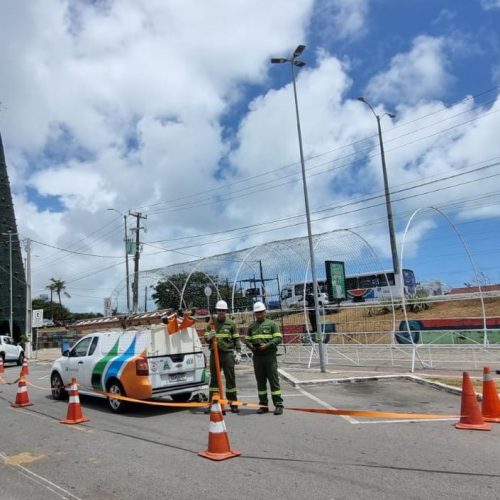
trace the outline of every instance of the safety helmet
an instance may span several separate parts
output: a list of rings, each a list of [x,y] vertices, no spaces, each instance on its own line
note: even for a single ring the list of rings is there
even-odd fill
[[[253,308],[253,313],[265,311],[266,309],[266,308],[265,304],[259,301],[258,301],[254,303]]]
[[[227,310],[228,308],[227,302],[223,300],[219,300],[216,304],[215,307],[216,310]]]

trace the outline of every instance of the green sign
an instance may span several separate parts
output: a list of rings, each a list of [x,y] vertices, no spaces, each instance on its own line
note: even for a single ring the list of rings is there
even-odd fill
[[[345,272],[345,267],[344,262],[338,261],[325,261],[326,272],[329,301],[334,302],[338,302],[346,299]]]

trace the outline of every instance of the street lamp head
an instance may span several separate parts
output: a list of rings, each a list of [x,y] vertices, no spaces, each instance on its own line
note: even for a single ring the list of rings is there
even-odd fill
[[[392,119],[396,117],[396,115],[392,113],[389,113],[388,111],[387,115]]]
[[[358,98],[357,96],[357,100],[361,101],[362,102],[366,103],[366,101],[364,97],[363,96],[359,96]]]
[[[271,58],[271,63],[275,64],[279,64],[284,63],[289,61],[285,58]]]
[[[299,67],[303,67],[306,63],[302,61],[296,60],[294,60],[293,63],[293,65]]]
[[[293,54],[294,59],[295,58],[301,55],[305,48],[305,45],[298,45]]]

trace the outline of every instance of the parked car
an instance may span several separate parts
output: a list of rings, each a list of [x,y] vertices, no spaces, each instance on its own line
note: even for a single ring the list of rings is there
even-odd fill
[[[10,362],[15,361],[19,367],[22,365],[24,358],[24,352],[23,347],[17,344],[10,336],[6,335],[0,335],[0,356],[4,362]]]
[[[148,328],[100,331],[85,336],[53,363],[51,370],[51,385],[53,399],[62,399],[67,397],[67,387],[73,377],[77,378],[80,393],[100,397],[106,397],[102,392],[143,400],[159,396],[169,396],[176,402],[187,402],[193,393],[208,389],[208,376],[206,368],[206,361],[196,329],[189,327],[169,336],[163,325],[156,325]],[[124,412],[128,402],[108,396],[108,403],[111,410],[117,413]]]

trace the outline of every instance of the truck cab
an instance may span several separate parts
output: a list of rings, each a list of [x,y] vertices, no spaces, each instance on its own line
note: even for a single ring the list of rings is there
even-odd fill
[[[312,283],[307,283],[305,288],[303,282],[299,283],[284,285],[281,289],[281,304],[284,309],[302,308],[307,305],[307,301],[305,297],[312,292]],[[324,307],[329,304],[326,284],[318,281],[318,286],[319,290],[318,295],[318,300],[320,307]],[[304,287],[305,289],[305,295],[304,292]]]
[[[14,341],[13,338],[7,335],[0,335],[0,356],[3,362],[11,362],[15,361],[19,367],[22,365],[24,358],[24,352],[23,348]]]

